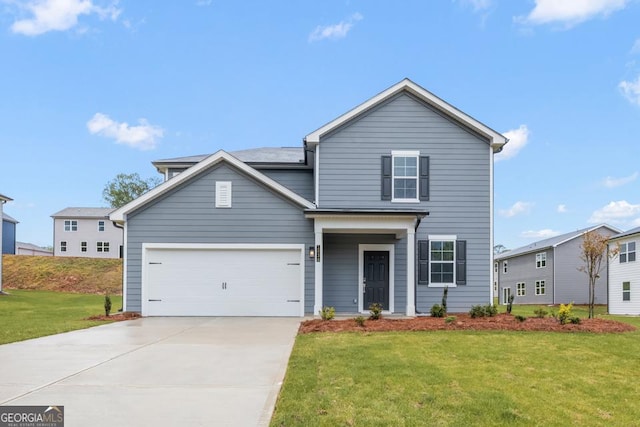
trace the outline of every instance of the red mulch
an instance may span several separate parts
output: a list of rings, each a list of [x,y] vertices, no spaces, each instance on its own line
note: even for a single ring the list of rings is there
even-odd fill
[[[107,316],[103,315],[99,315],[93,316],[86,318],[86,320],[101,320],[120,321],[136,319],[141,317],[140,313],[130,312],[120,312]]]
[[[518,321],[514,316],[507,314],[500,314],[494,317],[472,318],[467,314],[457,314],[454,321],[446,323],[445,318],[421,317],[402,319],[384,318],[377,320],[366,320],[364,327],[358,326],[353,318],[325,321],[321,319],[303,321],[299,329],[299,333],[358,331],[368,332],[379,331],[425,331],[448,330],[489,330],[563,332],[620,333],[634,331],[635,327],[629,324],[607,319],[581,319],[581,324],[570,324],[562,325],[555,319],[550,317],[544,318],[529,317],[523,322]]]

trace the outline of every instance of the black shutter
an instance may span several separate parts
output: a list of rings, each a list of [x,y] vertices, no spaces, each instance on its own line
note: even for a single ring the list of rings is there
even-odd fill
[[[419,189],[420,190],[419,199],[422,201],[429,201],[429,156],[421,156],[419,160],[420,160]]]
[[[456,243],[456,285],[466,285],[466,240],[457,240]]]
[[[382,165],[381,169],[382,173],[381,176],[381,200],[392,200],[392,160],[391,156],[382,156]]]
[[[418,284],[423,285],[427,285],[429,282],[429,240],[418,240]]]

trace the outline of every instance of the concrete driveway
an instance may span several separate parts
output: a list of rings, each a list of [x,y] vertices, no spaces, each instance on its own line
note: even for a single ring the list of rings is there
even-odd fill
[[[284,374],[300,320],[295,318],[144,318],[10,344],[0,345],[0,405],[64,405],[66,426],[139,426],[144,425],[175,426],[179,425],[202,426],[222,425],[245,426],[268,425]]]

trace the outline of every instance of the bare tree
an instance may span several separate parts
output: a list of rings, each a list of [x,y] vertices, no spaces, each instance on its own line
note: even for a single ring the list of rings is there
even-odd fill
[[[589,310],[589,318],[594,318],[595,292],[596,283],[600,276],[602,269],[606,266],[608,259],[616,255],[618,251],[615,248],[608,252],[608,241],[609,237],[601,234],[594,230],[584,233],[581,249],[580,258],[585,264],[577,269],[586,273],[589,279],[589,296],[588,300]]]

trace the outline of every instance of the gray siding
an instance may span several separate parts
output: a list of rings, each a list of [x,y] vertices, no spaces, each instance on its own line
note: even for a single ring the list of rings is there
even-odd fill
[[[274,180],[308,200],[313,201],[315,196],[314,194],[313,169],[260,169],[260,172]]]
[[[358,285],[360,280],[358,276],[359,266],[359,244],[395,244],[394,298],[394,308],[396,313],[404,313],[406,309],[406,239],[397,239],[392,235],[340,234],[324,234],[323,304],[334,307],[338,313],[356,313],[358,309]]]
[[[552,248],[549,248],[536,252],[525,254],[506,260],[508,263],[508,273],[504,273],[503,260],[499,261],[499,267],[497,275],[499,285],[498,294],[500,299],[500,303],[505,304],[503,300],[503,288],[507,287],[511,289],[511,294],[515,295],[514,304],[553,304],[553,289],[554,253]],[[545,252],[547,256],[546,267],[542,268],[536,268],[536,254]],[[535,282],[540,280],[545,280],[545,295],[535,295]],[[525,296],[517,296],[517,283],[525,282]]]
[[[492,254],[490,246],[490,163],[492,159],[491,149],[486,141],[404,92],[322,139],[320,143],[320,208],[420,208],[429,212],[417,231],[416,239],[427,239],[428,234],[448,234],[467,241],[467,285],[449,289],[448,303],[451,311],[465,312],[473,305],[490,303],[490,273]],[[430,156],[430,201],[400,204],[381,200],[381,156],[390,155],[392,150],[419,150],[421,156]],[[417,289],[417,311],[428,313],[432,305],[441,301],[442,289],[420,285]]]
[[[142,243],[277,243],[303,244],[307,247],[314,245],[313,220],[305,219],[302,209],[231,167],[224,164],[190,179],[165,196],[128,216],[127,269],[127,311],[141,311],[141,253]],[[216,209],[214,205],[215,197],[215,184],[217,180],[232,181],[232,209]],[[305,312],[310,313],[313,309],[313,298],[314,262],[305,257]]]
[[[556,247],[556,260],[555,279],[556,285],[555,292],[555,300],[556,304],[573,302],[577,304],[588,304],[588,275],[578,270],[584,263],[580,258],[580,247],[583,241],[583,237],[579,237]],[[605,265],[596,284],[595,304],[607,304],[607,276],[608,278],[607,266]],[[602,228],[597,231],[602,234],[613,235],[614,233],[604,228]]]

